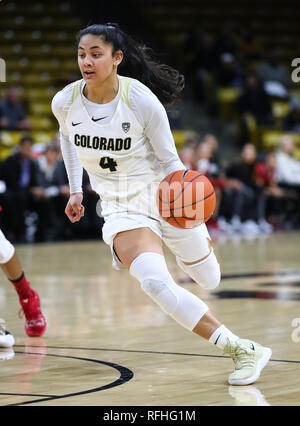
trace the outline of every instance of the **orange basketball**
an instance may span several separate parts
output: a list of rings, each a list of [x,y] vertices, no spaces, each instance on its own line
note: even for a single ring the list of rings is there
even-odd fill
[[[213,185],[206,177],[197,171],[189,170],[179,170],[168,175],[160,184],[157,191],[156,201],[159,213],[164,220],[175,227],[189,229],[206,222],[212,215],[214,211],[216,203],[216,197]]]

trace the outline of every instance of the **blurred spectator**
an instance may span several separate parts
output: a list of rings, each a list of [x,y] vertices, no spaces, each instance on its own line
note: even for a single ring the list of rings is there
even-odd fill
[[[223,52],[220,58],[220,65],[217,69],[215,75],[215,79],[218,86],[223,87],[240,87],[242,83],[242,74],[239,67],[236,62],[234,57],[231,53]]]
[[[103,225],[103,219],[98,216],[96,208],[99,196],[92,190],[87,173],[84,170],[83,179],[83,188],[85,211],[85,215],[79,223],[73,224],[69,221],[64,211],[70,195],[67,175],[60,149],[56,138],[52,143],[47,146],[43,155],[38,158],[39,170],[39,183],[44,190],[43,196],[35,207],[38,214],[38,223],[35,237],[35,241],[47,241],[94,238],[101,233],[101,229]]]
[[[8,130],[30,130],[32,127],[29,121],[26,117],[26,115],[24,107],[20,101],[18,92],[17,88],[13,87],[9,87],[7,90],[6,97],[1,101],[0,106],[0,128]]]
[[[168,117],[171,130],[177,130],[182,128],[182,113],[181,109],[179,105],[178,105],[175,107],[169,108],[167,112]]]
[[[282,139],[280,144],[280,148],[276,154],[276,180],[278,184],[283,185],[299,186],[300,189],[300,162],[294,157],[294,153],[295,147],[293,137],[289,135],[285,135]]]
[[[54,143],[47,146],[43,154],[37,158],[37,162],[39,166],[39,174],[38,178],[39,184],[44,190],[43,194],[36,206],[36,209],[38,213],[38,223],[35,238],[36,241],[51,241],[59,238],[63,228],[62,219],[66,203],[69,197],[69,189],[67,176],[63,162],[60,158],[60,148]]]
[[[191,78],[195,71],[195,66],[198,48],[201,45],[204,32],[204,30],[201,24],[198,24],[187,38],[184,44],[184,62],[186,65],[187,69],[186,76],[187,78]]]
[[[264,161],[256,164],[255,170],[257,183],[263,187],[263,192],[265,203],[265,214],[269,222],[270,222],[277,227],[285,227],[287,222],[289,222],[297,204],[297,195],[291,191],[281,188],[276,181],[276,152],[269,152],[266,156]]]
[[[273,122],[272,110],[272,106],[269,98],[265,91],[261,85],[257,77],[254,73],[251,73],[246,76],[244,83],[242,95],[238,99],[237,105],[238,111],[244,117],[250,116],[254,117],[258,124],[265,124]]]
[[[217,38],[216,45],[218,51],[220,55],[227,53],[234,55],[236,54],[238,46],[237,37],[231,25],[227,24],[226,24],[221,27],[220,32]]]
[[[195,150],[193,147],[189,146],[185,146],[180,150],[179,155],[179,156],[186,168],[193,170],[197,170],[197,165],[195,159]]]
[[[280,55],[278,50],[272,50],[266,54],[266,58],[257,68],[257,74],[260,79],[263,83],[270,81],[277,82],[281,83],[284,87],[288,87],[292,83],[291,76],[288,70],[284,65],[280,63],[279,58],[280,60]]]
[[[298,101],[294,101],[292,105],[292,109],[284,119],[283,122],[283,130],[288,131],[300,133],[300,102]]]
[[[196,52],[195,65],[198,70],[209,73],[213,72],[219,64],[219,57],[217,48],[215,38],[210,32],[203,32],[199,43],[196,48]]]
[[[226,169],[227,183],[224,195],[224,201],[221,206],[219,224],[223,229],[227,224],[229,219],[233,231],[238,232],[243,232],[256,235],[261,232],[271,232],[272,228],[265,220],[264,200],[261,187],[257,184],[255,172],[257,154],[255,146],[251,144],[246,144],[243,148],[241,154],[241,160],[234,162]]]
[[[237,111],[240,115],[241,121],[241,140],[248,141],[250,134],[250,130],[253,120],[258,125],[271,125],[274,121],[272,110],[272,105],[269,97],[260,83],[257,77],[254,73],[251,73],[246,76],[242,93],[241,94],[237,101]]]
[[[199,146],[196,153],[197,169],[199,172],[205,175],[210,175],[210,161],[212,154],[212,150],[209,144],[204,142],[202,142]]]
[[[219,174],[221,170],[219,155],[219,144],[218,140],[215,135],[211,134],[207,134],[203,139],[203,142],[208,144],[211,150],[210,163],[210,175],[214,177],[219,177]]]
[[[38,171],[37,164],[32,157],[32,149],[33,139],[27,135],[21,138],[18,152],[10,156],[1,164],[0,171],[0,179],[6,184],[6,190],[2,197],[3,210],[2,214],[3,226],[9,239],[14,242],[25,241],[25,212],[30,209],[32,203],[33,197],[38,197],[42,195],[43,189],[38,186]]]
[[[276,155],[276,169],[275,178],[279,187],[289,194],[290,198],[294,200],[290,213],[288,227],[292,228],[299,227],[300,223],[300,162],[295,158],[294,153],[295,147],[293,137],[290,135],[286,135],[281,139],[280,147]]]
[[[214,187],[216,194],[216,205],[214,213],[208,224],[209,227],[215,227],[219,213],[219,209],[222,201],[222,196],[223,190],[225,186],[225,181],[219,169],[219,165],[216,161],[217,156],[218,142],[216,138],[212,135],[207,135],[197,149],[196,154],[197,166],[197,170],[201,173],[205,175],[211,182]]]
[[[264,49],[262,45],[258,39],[254,35],[253,31],[249,28],[245,26],[241,26],[238,32],[237,42],[238,44],[239,55],[242,61],[251,61],[260,59],[264,53]]]
[[[207,96],[207,85],[210,78],[212,78],[219,65],[219,57],[214,36],[208,32],[203,32],[201,39],[196,49],[196,55],[193,66],[196,78],[195,86],[196,90],[196,95],[198,100],[205,100]]]

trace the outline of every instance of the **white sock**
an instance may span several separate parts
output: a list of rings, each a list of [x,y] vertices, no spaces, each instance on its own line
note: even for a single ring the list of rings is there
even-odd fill
[[[218,348],[223,349],[228,344],[227,339],[228,339],[232,342],[238,340],[239,338],[238,336],[233,333],[223,325],[220,326],[220,327],[216,329],[209,339],[209,342],[217,346]]]

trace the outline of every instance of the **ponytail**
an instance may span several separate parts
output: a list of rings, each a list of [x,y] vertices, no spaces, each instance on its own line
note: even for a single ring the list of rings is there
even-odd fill
[[[83,36],[89,34],[101,37],[105,43],[111,44],[113,48],[112,54],[115,54],[117,50],[122,50],[123,54],[123,59],[118,68],[121,75],[139,80],[144,84],[156,95],[163,105],[169,106],[176,102],[179,98],[180,93],[184,87],[184,76],[180,74],[177,70],[165,64],[161,64],[154,60],[151,49],[139,43],[121,30],[117,24],[108,23],[104,25],[97,24],[89,26],[78,32],[77,37],[77,45]]]

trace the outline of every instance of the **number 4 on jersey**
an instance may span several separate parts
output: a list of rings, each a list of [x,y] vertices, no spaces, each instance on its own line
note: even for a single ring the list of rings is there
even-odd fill
[[[104,169],[105,169],[109,168],[111,172],[116,171],[117,163],[113,158],[109,157],[102,157],[99,163],[100,167]]]

